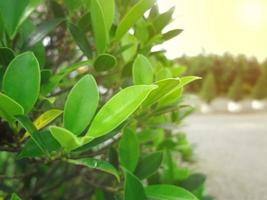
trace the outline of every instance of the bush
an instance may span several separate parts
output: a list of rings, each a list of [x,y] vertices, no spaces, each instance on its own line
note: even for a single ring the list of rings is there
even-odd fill
[[[205,102],[209,104],[216,96],[216,85],[214,75],[211,73],[210,72],[207,76],[204,80],[205,80],[203,84],[200,92],[200,96]]]
[[[262,74],[261,75],[257,81],[257,82],[254,88],[253,87],[252,96],[254,99],[261,100],[267,97],[267,86],[266,88],[267,82],[267,71],[266,66],[263,70]]]
[[[241,99],[242,101],[243,95],[243,86],[241,77],[237,77],[239,78],[235,79],[233,83],[230,87],[228,93],[228,97],[232,100],[236,102],[240,101]]]
[[[184,137],[175,135],[175,131],[183,118],[191,111],[190,107],[180,105],[184,86],[199,78],[193,76],[177,77],[174,63],[166,59],[163,52],[152,52],[151,48],[181,33],[180,28],[163,34],[163,29],[171,20],[173,9],[160,14],[154,0],[127,1],[99,0],[58,0],[44,1],[11,0],[9,1],[0,1],[0,37],[1,41],[0,54],[1,75],[0,112],[1,119],[0,158],[0,181],[0,198],[9,198],[12,192],[17,192],[12,195],[11,199],[46,199],[119,199],[132,200],[184,198],[188,199],[203,198],[203,183],[196,185],[191,192],[182,188],[182,183],[191,176],[190,170],[176,164],[185,162],[180,157],[188,159],[191,155],[191,149]],[[150,10],[148,17],[143,17],[146,10]]]

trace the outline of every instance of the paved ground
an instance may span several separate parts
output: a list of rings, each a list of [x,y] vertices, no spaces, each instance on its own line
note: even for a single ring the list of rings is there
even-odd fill
[[[267,200],[267,114],[260,113],[254,114],[196,114],[191,116],[185,124],[184,130],[188,133],[188,138],[195,146],[195,151],[198,162],[196,168],[208,175],[207,183],[208,193],[215,196],[217,200]]]

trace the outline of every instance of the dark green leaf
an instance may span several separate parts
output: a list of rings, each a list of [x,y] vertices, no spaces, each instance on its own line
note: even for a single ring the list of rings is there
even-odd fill
[[[133,172],[135,169],[138,162],[139,156],[139,144],[136,135],[133,131],[129,129],[125,129],[122,137],[119,144],[119,159],[122,166],[123,166],[131,172]]]
[[[149,199],[162,200],[198,200],[194,195],[182,188],[172,185],[152,185],[145,188],[145,192],[147,196]]]
[[[96,59],[94,63],[94,68],[95,66],[96,71],[106,71],[114,67],[115,65],[116,67],[117,62],[116,58],[113,56],[109,54],[102,54],[100,55],[96,58]]]
[[[35,56],[31,52],[27,52],[21,54],[17,56],[12,60],[7,69],[4,75],[3,82],[3,91],[9,96],[23,106],[25,113],[28,113],[33,107],[38,98],[39,94],[40,86],[40,70],[38,62]]]
[[[161,164],[163,156],[162,152],[154,152],[156,153],[152,153],[142,158],[139,162],[137,166],[135,171],[135,175],[141,179],[144,179],[152,175],[157,171]]]
[[[6,47],[0,47],[0,65],[5,66],[3,67],[7,67],[11,61],[12,61],[15,56],[14,51]]]
[[[64,109],[64,127],[75,134],[76,135],[80,135],[84,129],[88,126],[94,115],[96,111],[98,105],[99,99],[99,94],[97,85],[95,80],[92,75],[86,75],[81,79],[77,82],[70,92],[67,98]]]
[[[110,174],[116,177],[117,180],[120,181],[120,179],[118,171],[109,163],[105,161],[92,158],[87,158],[83,159],[73,160],[68,160],[68,162],[76,165],[80,165],[85,166],[89,168],[96,169]]]

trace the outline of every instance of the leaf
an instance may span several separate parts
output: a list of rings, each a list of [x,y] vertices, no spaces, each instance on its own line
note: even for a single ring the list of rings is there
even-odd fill
[[[147,196],[149,199],[166,200],[198,200],[195,196],[183,188],[172,185],[152,185],[145,188],[145,192]]]
[[[14,51],[13,50],[6,47],[0,47],[0,65],[5,66],[5,67],[9,65],[10,62],[14,59],[15,55]]]
[[[91,125],[86,135],[95,138],[102,136],[114,129],[129,117],[139,107],[149,94],[153,90],[158,87],[154,85],[139,85],[137,86],[132,86],[124,89],[119,92],[108,101],[100,110],[96,115],[96,116],[93,120]]]
[[[84,32],[81,31],[79,27],[69,22],[68,27],[73,38],[76,43],[84,54],[89,58],[93,57],[92,56],[92,50],[89,44],[89,42]]]
[[[40,71],[38,62],[36,58],[33,53],[29,52],[25,52],[17,56],[12,60],[7,69],[4,75],[3,82],[3,91],[10,97],[20,104],[24,109],[25,113],[28,113],[33,107],[38,98],[39,94],[40,86]]]
[[[62,110],[54,109],[50,109],[52,110],[49,110],[44,113],[37,118],[33,123],[37,129],[37,130],[41,129],[50,123],[62,114]],[[26,132],[24,138],[26,135],[27,137],[29,133],[27,132]]]
[[[68,162],[76,165],[80,165],[85,166],[89,168],[96,169],[110,174],[114,176],[119,182],[120,180],[119,174],[118,172],[114,167],[114,166],[107,162],[102,160],[91,158],[84,158],[86,159],[70,160],[69,158]]]
[[[123,58],[125,62],[126,63],[130,62],[136,54],[138,47],[138,42],[137,38],[133,35],[129,34],[125,34],[125,36],[121,39],[122,49],[122,53],[121,53]],[[128,48],[124,49],[123,48],[127,47]]]
[[[39,141],[43,141],[45,147],[47,152],[50,154],[51,154],[60,150],[61,146],[60,145],[54,138],[49,131],[46,130],[44,131],[37,132],[39,133],[35,135],[38,140]],[[17,159],[20,159],[28,157],[38,157],[46,155],[48,155],[42,151],[36,144],[32,138],[29,138],[25,144],[21,152],[18,154]]]
[[[155,84],[159,87],[150,93],[150,94],[144,102],[143,105],[145,106],[149,106],[158,101],[167,94],[168,91],[170,91],[178,85],[180,84],[180,79],[178,78],[171,78],[167,79],[161,80],[155,83]]]
[[[175,9],[174,7],[170,8],[169,10],[162,14],[158,15],[155,18],[152,23],[154,28],[156,32],[157,33],[161,33],[161,32],[163,29],[165,27],[171,22],[173,13]]]
[[[117,65],[117,61],[115,57],[109,54],[103,54],[99,55],[96,59],[94,63],[95,70],[99,72],[104,71],[110,70],[112,68],[116,65]]]
[[[15,120],[15,116],[18,115],[24,114],[24,110],[23,107],[16,102],[12,99],[4,94],[0,92],[0,116],[4,118],[6,120],[11,123],[12,122]]]
[[[139,162],[137,166],[134,174],[141,179],[143,179],[147,178],[152,175],[157,171],[161,164],[163,156],[163,153],[161,152],[154,152],[156,153],[152,153],[142,158]]]
[[[175,29],[170,31],[169,31],[163,34],[162,36],[164,40],[165,41],[169,40],[177,36],[184,31],[181,29]]]
[[[20,22],[21,19],[24,13],[29,2],[29,0],[13,0],[3,1],[4,0],[0,1],[0,14],[2,15],[2,19],[4,23],[5,27],[6,30],[10,38],[13,39],[19,26]]]
[[[86,75],[77,82],[70,92],[67,98],[64,108],[64,115],[63,117],[64,127],[76,135],[80,135],[84,129],[88,126],[94,115],[96,111],[98,105],[99,99],[99,94],[97,85],[95,80],[92,75]]]
[[[132,130],[128,129],[125,129],[122,137],[119,144],[119,158],[121,165],[127,169],[132,172],[134,171],[138,162],[139,156],[139,143],[135,134]]]
[[[184,76],[186,77],[181,77],[181,87],[183,87],[188,84],[196,80],[202,79],[200,78],[202,77],[192,76]]]
[[[120,40],[129,29],[135,24],[137,20],[143,16],[145,12],[146,11],[152,7],[156,1],[157,0],[140,0],[131,8],[123,18],[119,24],[116,31],[115,36],[116,40]]]
[[[69,152],[79,147],[83,144],[83,139],[78,137],[73,133],[69,131],[66,129],[60,127],[52,126],[48,129],[50,129],[52,135],[63,148],[66,152]]]
[[[124,193],[124,200],[147,200],[145,193],[144,187],[143,186],[140,180],[130,172],[126,169],[124,169],[125,175]]]
[[[13,193],[10,200],[21,200],[21,198],[15,193]]]
[[[153,69],[151,64],[149,60],[144,56],[140,54],[139,54],[135,60],[133,64],[132,72],[133,78],[133,82],[135,85],[144,84],[151,84],[153,81]]]
[[[91,18],[94,35],[97,52],[99,54],[104,53],[106,49],[109,42],[109,34],[107,28],[107,26],[105,22],[105,18],[103,8],[102,8],[100,3],[99,0],[91,0],[91,5],[90,9],[91,13]]]
[[[99,2],[103,11],[105,26],[106,24],[106,30],[109,31],[112,25],[114,19],[115,13],[115,1],[113,0],[99,0]]]
[[[29,36],[26,41],[25,46],[27,48],[34,46],[36,44],[43,39],[46,35],[52,31],[60,24],[64,21],[64,18],[56,18],[58,19],[54,19],[44,22],[38,26],[36,30],[31,34]]]

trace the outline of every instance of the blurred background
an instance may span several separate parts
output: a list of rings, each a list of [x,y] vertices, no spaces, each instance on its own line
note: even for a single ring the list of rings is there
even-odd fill
[[[186,132],[195,149],[196,168],[207,174],[207,192],[220,200],[267,200],[267,163],[266,159],[267,151],[267,109],[266,105],[267,89],[267,50],[266,46],[267,40],[267,0],[158,0],[160,12],[165,12],[173,6],[177,7],[173,15],[174,20],[170,26],[166,28],[166,32],[174,27],[184,29],[183,33],[177,37],[155,48],[155,50],[165,50],[168,57],[175,60],[177,64],[187,69],[185,73],[202,77],[202,81],[195,82],[187,88],[188,94],[187,99],[196,109],[195,114],[188,118],[182,129]]]

